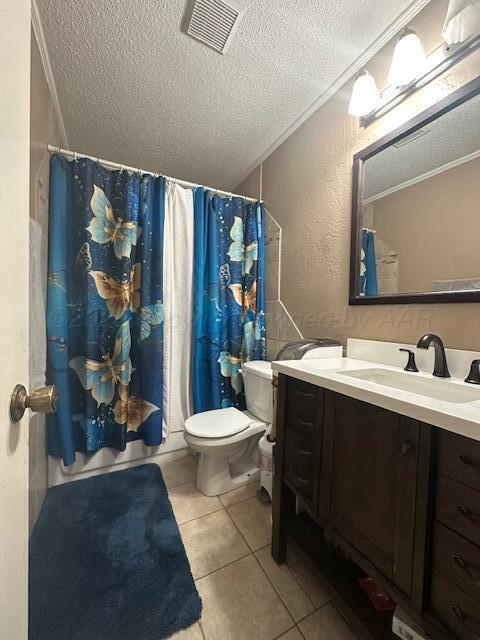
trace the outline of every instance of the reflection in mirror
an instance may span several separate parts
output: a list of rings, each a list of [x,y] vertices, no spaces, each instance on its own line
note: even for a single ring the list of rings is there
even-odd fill
[[[361,204],[360,237],[360,296],[397,295],[413,293],[480,290],[480,94],[467,101],[390,145],[365,161]]]

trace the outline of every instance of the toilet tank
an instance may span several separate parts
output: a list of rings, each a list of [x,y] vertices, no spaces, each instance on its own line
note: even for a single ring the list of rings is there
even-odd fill
[[[261,420],[271,424],[272,418],[272,376],[271,363],[266,361],[251,361],[243,363],[242,368],[246,403],[248,411]]]

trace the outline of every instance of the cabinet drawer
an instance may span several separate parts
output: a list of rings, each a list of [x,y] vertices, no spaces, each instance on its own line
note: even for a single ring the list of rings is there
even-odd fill
[[[316,433],[316,426],[314,421],[310,421],[297,417],[292,417],[287,419],[287,431],[295,430],[298,433],[312,441],[315,439]]]
[[[318,424],[323,414],[323,390],[319,388],[299,380],[290,379],[288,383],[287,396],[287,425],[306,437],[314,439],[318,428]]]
[[[314,457],[313,442],[309,439],[291,430],[287,430],[286,439],[285,462],[285,476],[290,483],[295,486],[302,495],[309,499],[313,498],[314,490],[314,468],[315,470]]]
[[[432,576],[431,593],[431,607],[440,620],[461,640],[477,640],[480,636],[480,608],[477,601],[476,601],[460,590],[452,583],[437,572],[434,571]]]
[[[437,480],[436,517],[439,521],[476,544],[480,543],[480,493],[444,476],[439,474]]]
[[[464,484],[480,491],[480,442],[475,441],[440,429],[439,434],[439,447],[438,466],[439,472]]]
[[[437,521],[434,526],[433,559],[433,568],[444,575],[458,587],[476,599],[480,601],[480,547],[469,542]]]

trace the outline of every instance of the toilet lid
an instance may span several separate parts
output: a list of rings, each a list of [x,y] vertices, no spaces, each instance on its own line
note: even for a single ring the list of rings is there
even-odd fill
[[[230,407],[217,410],[208,411],[196,414],[187,419],[185,423],[185,431],[194,436],[202,438],[218,438],[227,437],[238,433],[246,429],[251,422],[251,418],[246,415],[234,407]]]

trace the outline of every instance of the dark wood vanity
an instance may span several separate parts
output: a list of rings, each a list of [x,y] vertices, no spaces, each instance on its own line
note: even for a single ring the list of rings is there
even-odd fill
[[[423,626],[433,638],[480,639],[480,443],[370,404],[364,403],[280,373],[277,409],[277,442],[274,449],[273,556],[279,564],[285,561],[288,538],[317,566],[335,601],[361,638],[392,638],[391,615],[378,614],[358,585],[357,578],[367,574],[398,604]],[[297,502],[305,508],[298,514]]]

